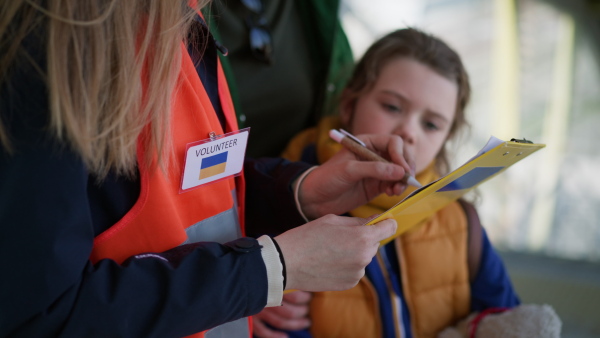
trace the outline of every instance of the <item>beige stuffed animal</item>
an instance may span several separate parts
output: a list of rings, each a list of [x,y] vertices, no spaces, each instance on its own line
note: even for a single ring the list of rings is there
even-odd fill
[[[559,338],[561,333],[562,322],[554,310],[550,305],[546,305],[524,304],[512,309],[504,310],[493,310],[481,313],[473,313],[454,327],[449,327],[439,333],[438,338],[494,338],[498,337],[507,338]]]

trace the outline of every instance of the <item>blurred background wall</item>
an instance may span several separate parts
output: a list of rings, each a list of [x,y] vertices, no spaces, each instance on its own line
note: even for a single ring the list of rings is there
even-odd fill
[[[455,154],[453,167],[457,167],[477,152],[491,135],[504,139],[523,138],[547,144],[546,148],[533,155],[482,186],[470,199],[476,201],[483,222],[494,244],[500,250],[523,303],[545,303],[553,306],[563,321],[563,337],[600,337],[600,0],[344,0],[341,16],[356,57],[360,57],[373,41],[391,30],[407,26],[421,28],[445,40],[461,55],[470,74],[473,94],[467,116],[472,125],[470,132],[452,146]]]

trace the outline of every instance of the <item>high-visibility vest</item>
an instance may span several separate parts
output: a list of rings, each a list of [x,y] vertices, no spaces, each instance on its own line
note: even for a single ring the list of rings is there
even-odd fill
[[[217,70],[219,96],[222,109],[226,119],[227,130],[223,130],[207,93],[198,75],[193,62],[182,42],[183,59],[178,81],[178,87],[174,94],[171,119],[173,148],[175,161],[169,167],[168,177],[160,168],[155,168],[150,171],[144,168],[143,149],[138,149],[138,162],[140,166],[141,191],[137,201],[121,220],[95,238],[91,258],[94,263],[102,259],[109,258],[119,263],[134,255],[146,252],[162,252],[182,244],[203,241],[226,242],[243,236],[244,181],[243,176],[233,177],[196,188],[180,194],[181,177],[187,144],[209,138],[209,133],[214,132],[218,135],[237,129],[235,113],[226,80],[220,64]],[[227,324],[225,332],[230,333],[234,330],[236,337],[250,336],[250,318],[244,318]],[[220,327],[194,336],[210,338],[212,332],[216,334]]]

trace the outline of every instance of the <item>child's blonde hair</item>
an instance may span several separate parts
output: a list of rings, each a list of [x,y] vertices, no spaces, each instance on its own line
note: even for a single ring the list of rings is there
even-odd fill
[[[376,41],[366,52],[356,66],[353,73],[340,98],[341,104],[341,109],[348,109],[352,111],[357,99],[372,89],[378,78],[380,70],[392,59],[409,58],[422,63],[441,75],[456,83],[458,88],[458,93],[455,117],[450,129],[448,140],[454,137],[460,129],[468,125],[465,116],[465,109],[470,98],[470,87],[468,75],[458,54],[440,39],[414,28],[405,28],[390,33]],[[445,144],[436,156],[436,168],[440,174],[445,174],[450,168]]]
[[[110,170],[125,174],[135,174],[137,142],[141,134],[145,136],[141,141],[146,150],[145,157],[148,161],[158,158],[158,162],[171,151],[169,143],[171,99],[175,86],[182,56],[180,45],[197,10],[209,1],[195,1],[197,8],[190,8],[188,1],[140,0],[12,0],[1,2],[0,9],[0,84],[10,78],[9,70],[20,62],[35,62],[23,45],[25,38],[34,33],[43,35],[35,39],[45,56],[44,64],[33,64],[47,84],[48,90],[50,131],[59,139],[66,140],[70,147],[78,153],[91,171],[102,177]],[[9,153],[13,151],[5,121],[0,121],[0,145]]]

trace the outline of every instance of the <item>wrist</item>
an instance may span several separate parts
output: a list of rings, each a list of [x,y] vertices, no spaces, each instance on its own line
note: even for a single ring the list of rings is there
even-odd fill
[[[314,169],[318,168],[318,166],[313,166],[304,172],[293,182],[294,192],[294,197],[297,209],[299,213],[306,222],[308,222],[319,217],[311,217],[311,213],[307,211],[305,204],[307,203],[302,203],[304,199],[302,192],[302,185],[305,179]]]

